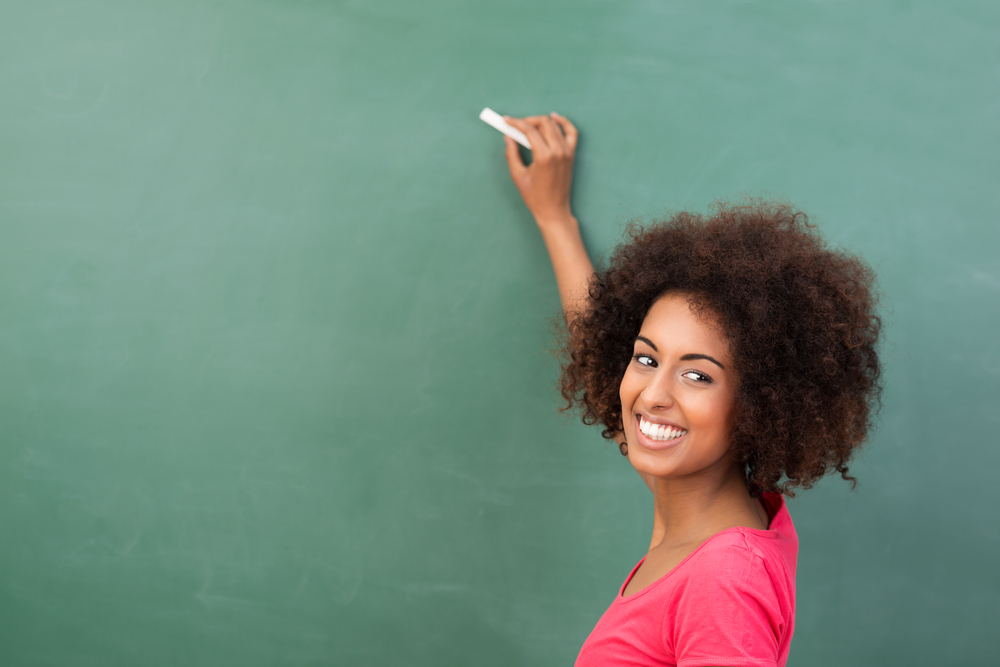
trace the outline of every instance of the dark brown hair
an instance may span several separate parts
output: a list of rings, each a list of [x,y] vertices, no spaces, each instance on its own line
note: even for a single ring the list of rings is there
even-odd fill
[[[881,400],[880,367],[876,349],[882,324],[875,311],[874,274],[862,259],[827,247],[803,214],[784,204],[752,200],[736,205],[717,203],[710,218],[683,212],[650,226],[629,223],[625,242],[613,252],[608,270],[591,278],[588,308],[569,322],[568,358],[561,377],[561,390],[570,407],[578,404],[585,424],[602,424],[604,438],[618,437],[623,428],[619,385],[632,354],[634,341],[649,308],[665,292],[688,294],[694,307],[715,318],[729,340],[738,378],[732,452],[743,463],[750,493],[777,490],[792,496],[794,487],[808,488],[832,469],[854,483],[846,464],[866,437]]]

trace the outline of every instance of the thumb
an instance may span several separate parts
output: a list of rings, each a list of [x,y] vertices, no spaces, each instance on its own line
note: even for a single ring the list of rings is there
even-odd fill
[[[512,179],[517,180],[524,172],[527,169],[521,159],[516,143],[512,138],[505,136],[505,154]]]

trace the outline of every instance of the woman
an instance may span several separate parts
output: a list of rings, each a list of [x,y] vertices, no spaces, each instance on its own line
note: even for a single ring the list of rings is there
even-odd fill
[[[581,649],[576,665],[784,666],[794,627],[797,536],[782,498],[834,471],[851,482],[846,463],[866,437],[880,392],[877,347],[879,331],[871,270],[859,259],[827,249],[800,213],[782,205],[754,201],[737,206],[719,205],[710,218],[684,213],[646,229],[632,224],[605,272],[595,274],[568,203],[578,131],[565,117],[554,115],[505,120],[528,136],[534,156],[531,166],[523,165],[516,144],[508,137],[506,151],[511,176],[543,235],[555,272],[569,332],[568,354],[561,381],[563,397],[580,408],[585,424],[602,424],[604,437],[613,438],[654,494],[654,523],[649,551],[633,570]]]

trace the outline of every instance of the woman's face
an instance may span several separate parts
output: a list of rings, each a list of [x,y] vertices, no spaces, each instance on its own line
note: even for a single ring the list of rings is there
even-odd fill
[[[734,404],[737,377],[734,370],[727,340],[708,313],[699,316],[692,311],[684,294],[668,293],[655,302],[646,316],[634,345],[633,356],[621,381],[620,392],[624,429],[628,444],[628,458],[637,471],[664,478],[692,479],[716,472],[724,474],[737,464],[728,456],[734,422]]]

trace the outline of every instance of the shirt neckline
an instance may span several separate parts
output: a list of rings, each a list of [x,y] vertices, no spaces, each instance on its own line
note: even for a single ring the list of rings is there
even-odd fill
[[[626,597],[624,592],[633,577],[647,557],[645,556],[635,565],[623,584],[622,584],[616,597],[616,603],[625,603],[641,597],[651,590],[657,587],[665,580],[679,570],[704,547],[717,538],[730,533],[737,532],[744,534],[749,533],[759,537],[774,539],[779,535],[773,526],[779,514],[786,508],[782,494],[764,494],[762,501],[768,514],[769,521],[767,529],[758,529],[741,526],[737,526],[724,529],[712,535],[696,548],[674,567],[662,576],[639,591]]]

